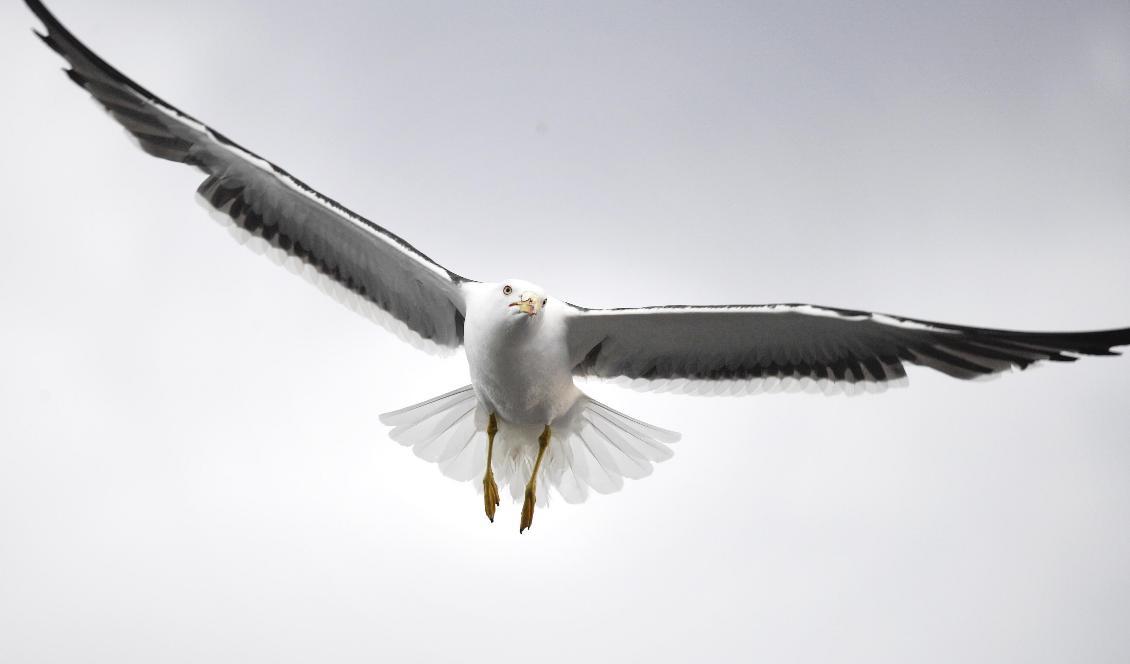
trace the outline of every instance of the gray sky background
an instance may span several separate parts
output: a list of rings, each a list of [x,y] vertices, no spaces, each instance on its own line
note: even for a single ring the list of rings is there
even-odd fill
[[[621,493],[539,511],[532,532],[518,536],[519,507],[506,502],[492,527],[471,485],[455,484],[390,440],[376,415],[467,383],[465,363],[421,355],[284,270],[238,246],[192,202],[198,173],[145,155],[59,71],[62,62],[30,35],[34,16],[14,0],[0,7],[1,130],[4,244],[0,288],[0,661],[19,662],[551,661],[1128,662],[1130,648],[1130,358],[1093,359],[973,385],[914,370],[909,389],[853,398],[792,395],[707,399],[585,387],[613,407],[684,434],[673,459]],[[437,3],[55,0],[49,5],[86,44],[146,87],[407,239],[453,270],[477,279],[530,278],[557,296],[587,306],[795,301],[863,308],[965,324],[1047,330],[1130,326],[1130,5],[1124,2],[786,3]]]

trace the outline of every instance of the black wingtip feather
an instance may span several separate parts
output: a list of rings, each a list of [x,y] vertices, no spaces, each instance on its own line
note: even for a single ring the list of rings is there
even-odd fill
[[[228,212],[229,216],[238,221],[244,205],[243,197],[237,196],[233,201]]]
[[[913,352],[936,360],[940,365],[931,365],[947,374],[961,376],[954,372],[955,369],[964,372],[983,375],[993,373],[993,369],[965,359],[947,352],[940,347],[929,344],[919,344],[910,348]]]
[[[59,55],[63,55],[63,51],[57,42],[47,33],[42,33],[32,28],[32,32],[45,44]]]
[[[50,28],[53,23],[57,23],[57,21],[50,13],[42,3],[37,0],[25,0],[25,2],[34,14],[46,25]]]
[[[164,136],[146,133],[134,130],[133,134],[141,141],[167,150],[187,152],[191,147],[190,143],[174,136]]]
[[[26,4],[47,28],[47,35],[40,37],[46,44],[72,64],[93,68],[101,77],[111,80],[143,97],[166,106],[171,106],[123,74],[92,51],[68,30],[37,0],[25,0]],[[188,119],[196,120],[185,114]]]
[[[227,188],[223,186],[217,186],[212,195],[211,202],[216,209],[221,209],[236,196],[239,194],[240,190],[237,188]]]
[[[242,226],[248,231],[253,233],[258,232],[263,225],[263,217],[257,213],[249,207],[244,217]]]
[[[63,71],[75,84],[82,88],[86,88],[88,81],[85,77],[74,69],[64,68]]]

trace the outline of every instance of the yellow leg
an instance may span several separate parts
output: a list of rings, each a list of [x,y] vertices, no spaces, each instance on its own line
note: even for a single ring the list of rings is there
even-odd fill
[[[496,508],[500,503],[498,488],[494,478],[492,465],[493,447],[494,438],[498,430],[496,416],[492,413],[489,417],[487,428],[488,442],[488,447],[486,469],[483,481],[484,491],[484,503],[486,515],[493,524]]]
[[[547,424],[538,439],[539,450],[536,458],[531,477],[526,487],[520,525],[520,533],[531,527],[536,500],[537,478],[542,460],[549,443],[551,435],[551,428]]]

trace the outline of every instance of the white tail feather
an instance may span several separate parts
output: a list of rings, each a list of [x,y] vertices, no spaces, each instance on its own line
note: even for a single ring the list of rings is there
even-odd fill
[[[591,490],[600,493],[612,493],[622,488],[624,478],[639,479],[651,474],[653,464],[672,457],[669,445],[679,440],[679,434],[639,421],[582,394],[570,410],[550,423],[552,438],[542,463],[539,485],[539,503],[547,503],[550,486],[568,503],[584,502]],[[488,414],[469,385],[414,405],[381,415],[381,422],[393,427],[390,436],[425,460],[437,463],[442,473],[456,480],[473,482],[480,492],[486,462],[487,437],[485,432]],[[515,425],[501,420],[494,444],[493,462],[495,477],[503,492],[507,487],[515,501],[521,500],[537,454],[541,426]]]

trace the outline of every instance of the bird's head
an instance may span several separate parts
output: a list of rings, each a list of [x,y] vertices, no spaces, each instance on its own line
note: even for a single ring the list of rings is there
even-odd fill
[[[538,317],[548,303],[548,299],[541,288],[531,283],[520,280],[508,280],[500,285],[498,291],[502,302],[510,312],[510,316],[521,316],[526,319]]]

